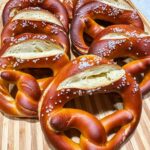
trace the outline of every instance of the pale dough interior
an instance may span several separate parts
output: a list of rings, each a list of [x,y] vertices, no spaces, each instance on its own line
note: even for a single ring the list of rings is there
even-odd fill
[[[149,36],[149,35],[145,33],[138,35],[134,33],[136,32],[132,32],[127,34],[126,32],[126,34],[122,33],[110,33],[102,37],[101,40],[114,39],[123,39],[131,37],[134,37],[141,38]],[[133,35],[132,36],[132,34],[133,34]]]
[[[2,56],[2,57],[6,57],[11,56],[16,57],[22,59],[28,59],[44,57],[49,56],[53,56],[59,54],[64,53],[64,51],[62,47],[53,43],[52,42],[47,40],[48,41],[44,40],[39,40],[35,39],[37,40],[29,40],[19,43],[15,45],[13,45],[6,50],[6,51]]]
[[[119,68],[114,65],[99,65],[101,66],[91,68],[91,69],[86,70],[80,73],[70,77],[65,80],[61,83],[60,84],[57,90],[65,89],[68,88],[91,89],[101,87],[107,86],[118,80],[124,76],[125,75],[125,71],[123,69]]]
[[[20,11],[14,16],[12,20],[28,20],[39,21],[43,21],[52,23],[56,24],[60,26],[62,26],[62,25],[58,18],[57,18],[51,13],[45,10],[24,10]]]

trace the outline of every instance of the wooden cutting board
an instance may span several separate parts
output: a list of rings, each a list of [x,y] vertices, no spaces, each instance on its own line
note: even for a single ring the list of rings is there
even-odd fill
[[[39,122],[35,120],[26,120],[14,119],[8,118],[0,114],[0,150],[51,150],[51,149],[47,144],[41,130]],[[143,109],[140,123],[137,128],[136,131],[132,137],[128,142],[122,149],[123,150],[150,150],[150,94],[149,94],[144,97],[143,105]],[[111,113],[113,109],[112,104],[105,96],[101,96],[98,95],[94,96],[81,98],[76,100],[73,105],[79,108],[85,109],[86,110],[96,115],[98,118],[102,116],[101,114],[105,111],[105,116],[107,113]],[[2,12],[2,11],[5,4],[7,0],[0,0],[0,17]],[[150,33],[150,27],[148,22],[140,12],[148,32],[149,31]],[[2,21],[0,21],[0,31],[1,31],[3,27],[2,25]],[[130,4],[134,7],[132,3],[130,3]],[[103,99],[103,101],[99,100]]]

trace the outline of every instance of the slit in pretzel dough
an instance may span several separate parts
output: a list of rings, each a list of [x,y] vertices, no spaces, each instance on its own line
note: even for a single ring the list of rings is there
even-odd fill
[[[44,40],[39,40],[35,39],[37,40],[30,40],[24,41],[15,45],[13,45],[6,50],[6,52],[1,56],[4,57],[10,57],[8,56],[16,57],[22,59],[26,59],[39,58],[44,57],[57,55],[62,54],[64,53],[64,49],[59,45],[56,44],[52,42],[47,40],[48,41]]]
[[[125,75],[125,71],[123,69],[116,67],[118,66],[112,65],[99,65],[101,66],[94,67],[90,69],[84,71],[80,73],[75,75],[68,78],[62,82],[60,84],[57,90],[65,89],[66,88],[73,88],[88,89],[96,88],[101,87],[107,86],[120,79]]]
[[[60,26],[62,26],[61,22],[51,13],[49,11],[43,10],[34,10],[30,9],[32,10],[22,10],[17,13],[13,18],[12,20],[26,20],[39,21],[43,21],[52,23],[56,24]],[[12,12],[13,14],[13,11]]]

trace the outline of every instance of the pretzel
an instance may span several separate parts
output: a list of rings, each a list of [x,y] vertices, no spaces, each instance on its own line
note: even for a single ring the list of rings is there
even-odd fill
[[[141,113],[141,94],[138,85],[135,80],[120,67],[107,60],[94,55],[84,55],[72,61],[65,66],[54,79],[44,92],[41,98],[39,106],[39,114],[41,126],[44,133],[49,142],[53,145],[55,149],[70,150],[83,149],[81,150],[94,149],[116,149],[120,148],[123,143],[129,138],[135,129],[139,121]],[[91,95],[97,93],[109,93],[111,92],[116,92],[120,94],[123,100],[124,107],[122,110],[118,110],[112,114],[107,116],[100,120],[97,119],[92,115],[84,111],[76,109],[64,108],[63,107],[67,102],[77,97],[87,95]],[[71,128],[75,128],[81,132],[80,140],[79,144],[75,143],[64,134],[63,132]],[[119,127],[120,127],[113,138],[111,140],[107,140],[108,135],[110,135],[110,132]]]
[[[133,26],[137,27],[143,30],[144,28],[143,23],[141,19],[135,10],[130,10],[126,8],[122,9],[103,2],[97,1],[93,1],[95,2],[90,2],[84,5],[75,13],[74,18],[72,22],[71,31],[71,37],[73,45],[75,49],[74,50],[75,54],[79,55],[88,53],[89,46],[85,43],[83,36],[83,34],[84,32],[88,34],[90,37],[95,38],[104,28],[94,21],[95,20],[97,19],[107,21],[114,24],[129,24]]]
[[[150,63],[150,57],[146,57],[146,58],[135,60],[123,66],[123,67],[126,71],[127,72],[131,74],[132,76],[136,77],[136,76],[141,74],[144,73],[144,75],[143,79],[140,83],[140,89],[143,95],[147,94],[149,92],[150,88],[150,69],[149,71]]]
[[[61,22],[66,31],[68,31],[69,24],[68,23],[68,15],[66,10],[64,6],[57,0],[24,0],[26,1],[22,0],[9,0],[5,6],[3,12],[2,16],[3,20],[3,24],[6,25],[6,23],[8,23],[18,12],[19,11],[20,11],[25,8],[32,7],[37,7],[47,10],[55,15]]]
[[[97,37],[96,37],[89,50],[89,54],[93,54],[109,59],[123,58],[128,57],[133,59],[132,61],[135,59],[143,59],[145,63],[144,57],[145,58],[150,57],[150,35],[149,35],[145,33],[141,30],[131,26],[125,25],[116,25],[105,28]],[[135,62],[127,64],[128,72],[130,73],[130,68],[134,68],[134,71],[131,72],[133,76],[136,76],[137,75],[136,70],[141,70],[140,74],[143,71],[142,66],[142,62],[138,61],[137,61]],[[148,86],[145,87],[145,83],[147,86],[149,83],[148,79],[146,78],[149,76],[146,72],[145,75],[143,78],[143,80],[140,85],[142,93],[145,93],[149,91],[150,87]],[[144,71],[148,71],[149,66],[146,65],[144,68]],[[139,64],[140,62],[140,65],[138,65]],[[135,73],[132,72],[134,72],[135,70]],[[136,64],[136,65],[136,68],[135,65]],[[144,81],[144,85],[143,83]],[[147,85],[146,83],[147,81]]]
[[[26,68],[47,68],[52,69],[54,77],[59,70],[59,69],[63,67],[69,60],[67,54],[69,55],[70,51],[70,47],[69,40],[66,34],[63,29],[55,24],[45,22],[33,21],[15,20],[6,25],[6,26],[3,31],[2,36],[2,41],[5,41],[0,53],[1,58],[0,59],[0,66],[4,69],[8,68],[11,69],[16,69],[18,70]],[[48,84],[51,83],[44,79],[37,82],[42,82],[43,83],[39,83],[41,90],[43,91]],[[31,33],[25,33],[27,32],[33,32]],[[10,36],[13,35],[13,37]],[[21,54],[24,53],[24,55]],[[14,28],[15,25],[15,30]],[[45,50],[45,55],[44,53]],[[52,80],[51,78],[50,81]]]
[[[30,75],[19,71],[11,70],[1,70],[0,89],[0,111],[5,114],[9,116],[20,117],[32,118],[36,118],[37,116],[38,104],[41,93],[39,86],[35,79],[35,78]],[[12,97],[9,91],[8,85],[12,83],[16,85],[18,89],[15,98]]]
[[[36,34],[27,33],[16,36],[13,40],[13,41],[8,43],[3,46],[0,52],[0,67],[4,69],[13,69],[18,70],[27,69],[31,68],[31,71],[27,71],[23,70],[26,72],[33,75],[35,77],[36,74],[40,74],[39,72],[41,68],[46,68],[44,69],[52,70],[53,73],[52,76],[55,76],[58,71],[67,63],[68,63],[69,59],[66,53],[70,54],[69,53],[69,48],[68,46],[69,42],[65,35],[61,37],[58,37],[56,41],[51,36],[43,34]],[[47,86],[52,80],[53,78],[48,76],[46,79],[41,76],[39,77],[43,79],[38,80],[38,82],[40,86],[41,91],[44,91]],[[33,68],[38,68],[38,72],[34,73],[33,72]],[[58,34],[61,35],[61,33]]]

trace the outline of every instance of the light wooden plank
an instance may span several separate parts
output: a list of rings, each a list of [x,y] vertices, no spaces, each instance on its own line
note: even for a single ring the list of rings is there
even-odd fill
[[[3,150],[49,150],[51,149],[48,145],[43,135],[39,122],[33,121],[13,120],[8,119],[8,118],[2,115],[0,115],[0,149]],[[132,136],[130,140],[127,144],[123,146],[122,150],[149,150],[150,148],[150,141],[149,143],[150,135],[150,93],[149,96],[145,98],[145,100],[143,104],[143,108],[142,117],[139,125],[133,136]],[[110,101],[109,102],[107,98],[104,98],[104,96],[97,95],[95,96],[88,97],[81,99],[83,98],[80,98],[76,99],[74,103],[77,107],[78,108],[83,108],[93,113],[99,118],[109,113],[111,113],[111,110],[106,113],[102,114],[104,110],[107,110],[112,109],[112,105]],[[4,6],[7,1],[8,0],[0,0],[0,13],[1,15]],[[149,23],[141,13],[140,13],[147,28],[150,32],[150,26],[148,25]],[[2,29],[2,22],[0,19],[0,33]],[[132,5],[135,7],[133,4]]]

